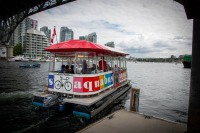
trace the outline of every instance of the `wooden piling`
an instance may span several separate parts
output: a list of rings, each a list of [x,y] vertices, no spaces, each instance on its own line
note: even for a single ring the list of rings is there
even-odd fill
[[[139,110],[139,99],[140,89],[134,88],[132,88],[131,91],[130,105],[130,110],[133,111],[138,112]]]

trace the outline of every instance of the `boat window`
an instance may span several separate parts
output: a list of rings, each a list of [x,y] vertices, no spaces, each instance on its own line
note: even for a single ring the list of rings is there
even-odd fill
[[[91,74],[92,71],[95,64],[96,65],[97,63],[96,54],[93,52],[79,52],[79,54],[78,52],[75,60],[76,62],[76,73],[79,74]],[[95,73],[97,73],[96,70]]]
[[[121,68],[124,68],[125,66],[125,58],[124,57],[120,57]]]
[[[112,57],[111,56],[107,56],[106,60],[107,62],[107,69],[106,67],[107,71],[108,71],[112,70],[113,64]]]
[[[73,52],[67,52],[69,53],[64,53],[56,54],[56,56],[59,56],[55,58],[58,59],[54,61],[60,62],[60,66],[58,71],[62,73],[68,73],[74,74],[74,72],[72,73],[72,70],[69,70],[73,67],[70,67],[75,65],[75,53]],[[67,70],[67,65],[69,67]]]

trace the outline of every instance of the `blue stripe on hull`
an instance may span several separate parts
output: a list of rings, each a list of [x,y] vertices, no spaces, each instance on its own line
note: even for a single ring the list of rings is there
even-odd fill
[[[73,115],[79,116],[83,117],[87,119],[90,119],[90,114],[85,113],[76,111],[73,111]]]
[[[44,107],[43,103],[33,102],[32,103],[33,105],[41,107]]]

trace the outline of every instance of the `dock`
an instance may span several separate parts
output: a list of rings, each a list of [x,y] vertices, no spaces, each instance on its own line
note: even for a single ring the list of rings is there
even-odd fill
[[[143,114],[141,114],[137,112],[133,112],[122,109],[123,110],[119,110],[111,114],[96,122],[77,132],[78,133],[112,133],[110,132],[117,133],[185,133],[187,130],[187,125],[182,123],[179,123],[151,116],[147,116]]]

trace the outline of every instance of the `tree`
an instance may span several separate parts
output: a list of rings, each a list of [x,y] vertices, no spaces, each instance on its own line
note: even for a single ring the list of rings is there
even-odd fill
[[[23,51],[22,50],[22,45],[20,44],[18,44],[14,46],[13,51],[13,56],[22,55]]]

